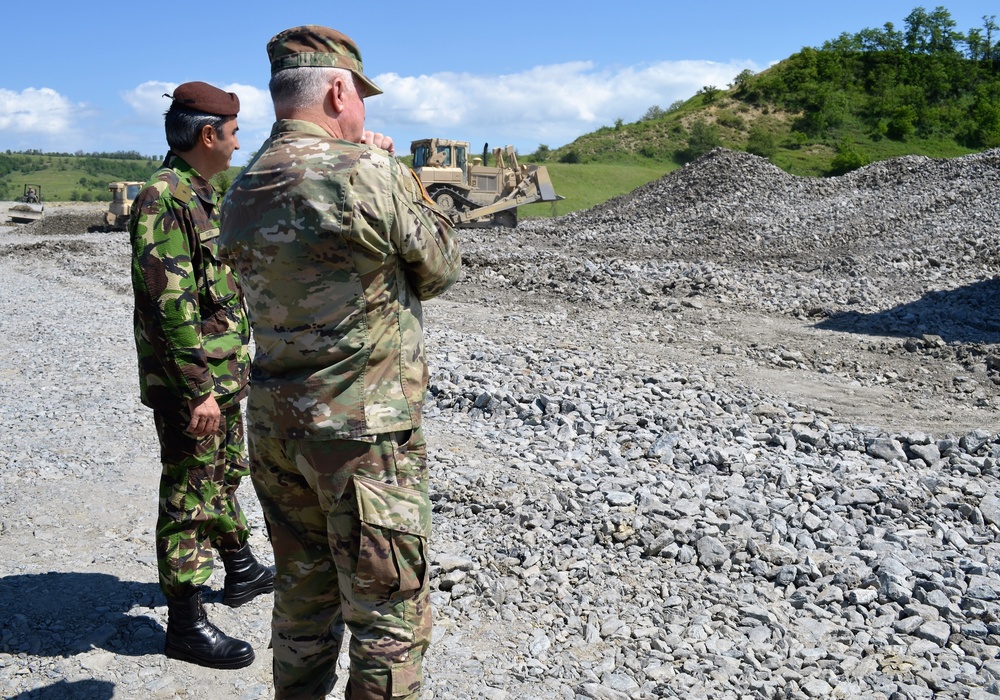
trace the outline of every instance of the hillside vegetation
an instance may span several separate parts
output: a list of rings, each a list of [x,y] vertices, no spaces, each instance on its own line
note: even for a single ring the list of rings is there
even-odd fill
[[[1000,31],[993,16],[984,17],[982,27],[959,32],[948,10],[940,6],[929,12],[918,6],[904,20],[900,31],[890,21],[880,28],[844,34],[816,48],[807,47],[761,73],[743,72],[728,87],[705,86],[692,97],[663,108],[654,104],[638,122],[608,125],[555,149],[542,145],[534,154],[520,155],[520,161],[548,165],[557,192],[567,199],[553,204],[538,204],[521,208],[520,217],[547,217],[585,209],[655,179],[719,146],[760,155],[791,174],[803,176],[838,175],[878,160],[907,155],[949,158],[1000,146]],[[136,153],[76,154],[10,153],[0,154],[0,200],[20,196],[24,183],[40,184],[48,201],[108,201],[107,182],[114,180],[146,180],[161,160]],[[239,170],[234,168],[216,179],[223,190]]]
[[[43,153],[35,151],[24,153],[8,152],[0,154],[0,200],[11,200],[22,196],[24,183],[41,185],[43,198],[47,201],[110,201],[108,183],[112,181],[145,181],[161,162],[156,157],[145,157],[133,152],[91,154]]]
[[[919,6],[906,17],[902,31],[889,22],[881,28],[843,34],[818,48],[806,48],[757,75],[745,70],[726,89],[706,85],[692,98],[664,109],[653,105],[639,122],[601,128],[555,150],[543,146],[527,160],[573,164],[606,163],[687,163],[719,145],[763,156],[793,175],[838,175],[873,161],[913,154],[950,158],[1000,145],[1000,33],[994,17],[983,17],[983,27],[960,32],[947,9],[941,6],[930,12]]]

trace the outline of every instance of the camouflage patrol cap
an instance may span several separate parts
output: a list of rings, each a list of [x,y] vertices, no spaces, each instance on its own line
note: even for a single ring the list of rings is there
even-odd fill
[[[239,111],[240,105],[238,96],[234,93],[225,91],[203,82],[195,81],[179,85],[170,96],[177,105],[190,109],[222,117],[236,117]]]
[[[332,67],[346,69],[352,72],[365,87],[366,96],[378,95],[384,92],[364,75],[360,51],[354,41],[337,30],[321,26],[309,25],[287,29],[276,35],[268,42],[267,51],[271,66],[272,75],[284,69],[298,67]]]

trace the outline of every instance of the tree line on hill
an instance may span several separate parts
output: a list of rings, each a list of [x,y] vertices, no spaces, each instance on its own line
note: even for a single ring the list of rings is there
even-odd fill
[[[993,17],[983,17],[984,27],[961,34],[947,9],[938,6],[932,13],[918,7],[905,19],[905,27],[900,32],[889,22],[880,29],[866,29],[855,34],[844,33],[818,50],[806,48],[772,69],[755,76],[742,76],[736,80],[737,98],[753,104],[772,104],[802,115],[793,127],[812,137],[835,134],[854,117],[862,123],[869,137],[902,140],[912,136],[950,138],[967,147],[977,149],[1000,146],[1000,33]]]
[[[87,157],[117,160],[156,160],[158,156],[145,156],[134,150],[126,151],[102,152],[86,152],[79,150],[73,153],[63,152],[44,152],[39,149],[29,149],[17,151],[6,149],[6,155],[30,155],[52,157]]]
[[[121,179],[145,179],[159,165],[159,161],[150,157],[140,156],[134,158],[110,157],[104,154],[76,154],[46,153],[42,154],[14,153],[0,154],[0,178],[15,172],[27,174],[48,169],[65,170],[81,170],[96,177],[113,175]]]

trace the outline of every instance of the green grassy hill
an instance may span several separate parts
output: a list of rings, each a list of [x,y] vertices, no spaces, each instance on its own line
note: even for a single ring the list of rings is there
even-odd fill
[[[706,86],[690,99],[665,109],[653,105],[637,123],[619,121],[553,150],[544,145],[522,161],[568,164],[615,163],[641,165],[689,162],[716,146],[746,151],[766,158],[789,173],[804,176],[838,175],[877,160],[914,154],[936,157],[953,157],[1000,146],[1000,30],[993,17],[984,17],[984,27],[958,32],[948,10],[940,6],[930,13],[918,7],[905,18],[903,31],[888,22],[880,29],[866,29],[828,41],[820,48],[806,48],[757,75],[745,70],[728,87]]]
[[[734,90],[727,90],[714,97],[711,103],[706,103],[702,95],[698,95],[666,114],[653,120],[602,128],[580,137],[570,144],[549,151],[543,159],[531,153],[522,161],[548,165],[549,169],[587,167],[591,165],[616,163],[622,169],[660,169],[662,174],[688,162],[717,146],[754,153],[766,158],[787,172],[801,176],[828,176],[842,173],[837,160],[842,153],[855,153],[854,166],[905,155],[922,155],[945,158],[966,155],[983,149],[970,147],[936,134],[915,135],[903,141],[871,137],[858,125],[847,125],[836,132],[812,138],[795,129],[795,122],[803,115],[778,108],[760,108],[741,101]]]
[[[144,181],[158,166],[160,161],[153,158],[127,157],[123,154],[112,157],[76,154],[14,153],[0,154],[0,200],[11,200],[21,196],[25,184],[41,185],[43,200],[48,201],[111,201],[107,183],[114,181]]]
[[[75,154],[13,153],[0,154],[0,200],[13,200],[22,196],[26,184],[41,186],[44,202],[108,202],[111,198],[107,184],[116,181],[134,181],[145,182],[161,164],[162,156],[139,157],[126,157],[133,154]],[[240,171],[240,167],[231,167],[228,172],[216,176],[213,183],[223,191]]]

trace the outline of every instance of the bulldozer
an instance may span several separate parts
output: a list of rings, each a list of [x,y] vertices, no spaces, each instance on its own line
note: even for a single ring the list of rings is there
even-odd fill
[[[8,213],[11,222],[18,224],[25,224],[40,220],[44,217],[44,204],[42,203],[41,186],[37,184],[24,184],[23,195],[18,203],[9,208]]]
[[[517,226],[517,207],[541,201],[557,201],[565,198],[556,194],[547,170],[544,166],[519,165],[513,145],[494,149],[492,153],[495,165],[489,165],[486,146],[482,157],[476,156],[469,160],[469,142],[435,138],[413,141],[410,148],[413,159],[413,169],[430,197],[457,227],[479,227],[498,226],[512,228]]]
[[[132,202],[143,187],[144,182],[126,181],[109,182],[108,188],[112,195],[112,199],[104,216],[104,222],[107,230],[123,231],[127,228]]]

